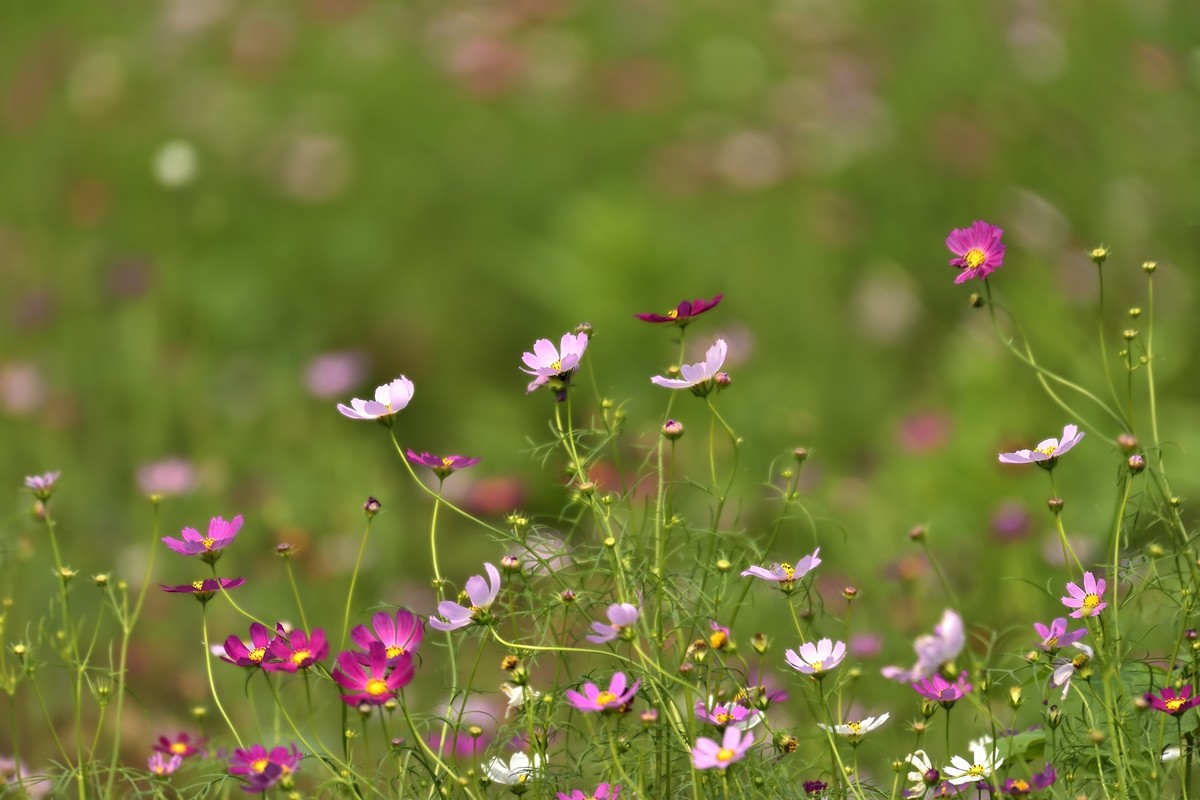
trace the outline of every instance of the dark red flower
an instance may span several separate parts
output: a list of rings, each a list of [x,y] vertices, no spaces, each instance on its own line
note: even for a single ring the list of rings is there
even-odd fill
[[[718,305],[722,298],[723,294],[718,294],[711,300],[698,299],[692,300],[683,300],[676,307],[663,315],[652,313],[639,313],[634,316],[641,320],[654,323],[674,323],[682,327],[689,323],[691,319]]]

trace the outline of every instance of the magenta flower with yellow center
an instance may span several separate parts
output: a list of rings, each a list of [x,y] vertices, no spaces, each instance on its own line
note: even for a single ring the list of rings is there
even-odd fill
[[[300,670],[309,668],[326,657],[330,651],[324,630],[320,628],[314,628],[310,634],[300,629],[285,631],[282,624],[277,624],[275,637],[268,646],[269,663],[263,666],[269,670],[293,673]]]
[[[1096,616],[1107,607],[1107,603],[1102,599],[1107,587],[1105,579],[1097,578],[1089,571],[1084,574],[1082,588],[1074,582],[1069,582],[1066,587],[1069,596],[1060,598],[1064,606],[1075,609],[1069,616],[1076,618]]]
[[[602,691],[596,684],[589,682],[584,684],[582,693],[569,688],[564,694],[570,705],[583,712],[614,711],[622,710],[632,702],[640,685],[640,680],[635,681],[630,687],[626,674],[618,671],[613,674],[608,688]]]
[[[440,457],[426,452],[418,453],[409,448],[406,452],[406,457],[409,462],[418,465],[428,467],[442,480],[454,472],[477,464],[481,459],[477,457],[473,458],[455,454],[450,456]]]
[[[172,550],[183,555],[199,555],[208,562],[215,561],[221,550],[233,542],[243,524],[243,516],[237,515],[229,523],[219,516],[211,518],[206,535],[201,535],[195,528],[185,527],[181,532],[181,538],[163,537],[162,541]]]
[[[638,313],[634,316],[643,321],[654,323],[673,323],[680,327],[686,326],[692,319],[718,305],[722,298],[723,294],[718,294],[711,300],[698,299],[692,300],[683,300],[674,308],[661,315],[656,313]]]
[[[152,750],[169,755],[177,755],[184,758],[197,754],[204,744],[204,738],[194,739],[188,732],[179,732],[173,739],[163,735],[158,738],[158,742],[152,746]]]
[[[229,774],[242,776],[249,783],[241,788],[248,793],[264,793],[281,780],[289,776],[298,768],[302,755],[293,743],[290,749],[280,746],[275,747],[268,751],[262,744],[256,744],[248,748],[235,750],[229,764]]]
[[[1186,684],[1178,693],[1173,687],[1164,687],[1158,695],[1149,692],[1144,696],[1146,701],[1155,709],[1174,716],[1179,716],[1189,709],[1200,704],[1200,695],[1192,696],[1192,685]]]
[[[357,626],[351,630],[350,637],[354,643],[368,651],[373,643],[378,642],[384,646],[390,663],[395,663],[403,656],[416,652],[423,641],[424,629],[420,618],[407,609],[399,609],[393,614],[383,611],[375,613],[372,617],[372,630],[362,625]]]
[[[348,651],[340,653],[332,673],[333,680],[348,691],[341,696],[348,705],[355,706],[365,703],[372,705],[382,705],[394,696],[397,691],[411,681],[415,671],[412,655],[406,655],[390,668],[386,649],[381,642],[373,642],[367,654]]]
[[[250,633],[251,639],[249,645],[236,636],[232,635],[228,637],[224,644],[224,654],[221,659],[238,666],[247,667],[266,667],[265,662],[269,662],[269,652],[272,642],[272,632],[260,623],[255,622],[250,625]]]
[[[952,230],[946,240],[946,246],[956,256],[948,262],[961,270],[954,283],[961,284],[970,279],[984,278],[1002,265],[1006,246],[1000,242],[1004,230],[983,221],[976,221],[968,228]]]
[[[691,753],[693,766],[698,770],[709,769],[728,769],[733,763],[742,759],[755,742],[755,735],[748,731],[743,731],[731,726],[726,728],[721,743],[706,737],[697,737]]]

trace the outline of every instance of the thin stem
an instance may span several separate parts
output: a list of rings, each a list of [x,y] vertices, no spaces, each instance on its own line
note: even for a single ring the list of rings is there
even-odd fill
[[[373,517],[368,515],[365,529],[360,543],[354,568],[352,573],[345,606],[342,632],[340,641],[339,650],[344,649],[349,628],[350,610],[357,580],[370,531]]]
[[[236,728],[231,721],[221,702],[214,682],[211,662],[212,658],[210,650],[206,611],[207,603],[202,603],[202,622],[204,663],[205,663],[210,691],[218,710],[225,721],[239,747],[244,749],[244,745]]]

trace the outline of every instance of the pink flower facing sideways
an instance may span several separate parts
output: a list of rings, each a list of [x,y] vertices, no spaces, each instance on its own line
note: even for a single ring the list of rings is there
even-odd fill
[[[1074,644],[1082,640],[1087,634],[1087,629],[1079,629],[1075,631],[1067,632],[1068,624],[1066,618],[1061,617],[1053,619],[1049,627],[1039,622],[1034,623],[1035,632],[1043,639],[1039,644],[1039,648],[1046,652],[1055,653],[1060,649]]]
[[[423,640],[424,630],[422,622],[416,615],[406,609],[399,609],[393,614],[386,612],[378,612],[372,616],[372,625],[371,630],[361,624],[351,630],[350,637],[355,644],[369,652],[373,643],[378,642],[384,646],[390,665],[394,666],[402,657],[417,652]]]
[[[182,757],[178,754],[169,756],[161,752],[154,752],[148,759],[147,764],[148,770],[156,776],[164,777],[173,773],[178,770],[182,763]]]
[[[207,563],[215,563],[224,548],[232,543],[243,525],[243,516],[237,515],[228,523],[221,516],[213,517],[209,522],[207,535],[201,535],[195,528],[185,527],[181,532],[181,538],[163,537],[162,541],[172,550],[180,554],[189,556],[198,555]]]
[[[632,627],[640,615],[637,607],[628,603],[614,603],[607,608],[608,625],[597,621],[592,623],[593,633],[586,635],[588,641],[599,644],[611,641],[619,637],[630,637],[633,632]]]
[[[949,261],[950,266],[958,267],[961,271],[955,279],[955,284],[961,284],[968,280],[978,278],[983,279],[1002,265],[1006,246],[1000,242],[1004,230],[983,221],[975,221],[969,228],[953,229],[946,239],[946,246],[956,256]]]
[[[837,667],[845,657],[846,651],[846,644],[840,641],[834,643],[830,638],[824,638],[815,643],[807,642],[802,644],[798,651],[790,649],[785,651],[785,658],[789,666],[798,671],[818,679],[822,678],[825,673]]]
[[[390,422],[391,417],[406,407],[412,399],[415,390],[414,383],[402,374],[399,378],[387,384],[377,387],[373,400],[352,399],[350,405],[337,404],[337,410],[346,417],[359,420],[384,420]]]
[[[153,751],[169,755],[177,755],[184,759],[200,752],[200,748],[204,745],[204,739],[194,739],[187,732],[180,732],[172,739],[162,734],[158,739],[157,743],[152,746]]]
[[[1084,574],[1082,588],[1073,582],[1069,582],[1066,587],[1069,596],[1060,598],[1064,606],[1074,609],[1070,616],[1076,618],[1096,616],[1107,607],[1107,603],[1102,599],[1106,589],[1106,580],[1098,579],[1089,571]]]
[[[711,300],[698,299],[692,300],[683,300],[673,309],[662,315],[654,313],[638,313],[634,316],[643,321],[654,323],[673,323],[680,327],[684,327],[695,317],[717,306],[722,299],[723,294],[718,294]]]
[[[277,746],[269,751],[260,743],[245,749],[236,749],[229,763],[229,773],[243,777],[248,783],[241,788],[248,793],[264,793],[278,783],[286,785],[290,784],[292,774],[298,767],[303,756],[293,743],[290,750],[281,746]]]
[[[614,672],[607,690],[602,690],[592,682],[584,683],[582,694],[572,689],[566,690],[565,696],[569,703],[581,712],[612,711],[621,711],[632,702],[640,685],[640,678],[629,687],[627,676],[622,672]]]
[[[428,467],[434,471],[438,478],[443,480],[455,471],[467,468],[480,462],[481,458],[463,456],[458,454],[442,457],[437,456],[427,452],[417,453],[410,448],[406,452],[406,459],[411,463]]]
[[[735,727],[729,727],[725,729],[721,743],[705,737],[698,737],[691,752],[693,766],[699,770],[714,768],[724,770],[730,767],[733,763],[742,759],[755,741],[755,735],[747,731],[742,731]]]
[[[470,601],[470,607],[449,601],[443,601],[438,604],[438,613],[441,618],[431,616],[428,623],[437,630],[450,631],[465,627],[473,623],[488,624],[492,619],[489,609],[498,596],[501,586],[499,572],[495,566],[485,562],[484,568],[488,576],[487,580],[477,574],[467,580],[465,588],[466,599]]]
[[[694,709],[696,716],[708,723],[721,727],[733,726],[743,730],[747,730],[762,722],[765,716],[763,712],[757,709],[749,708],[736,702],[719,703],[709,706],[702,700],[697,700]],[[712,703],[711,696],[708,702]]]
[[[191,594],[202,603],[207,603],[217,592],[236,588],[244,584],[245,578],[239,577],[237,578],[212,578],[193,581],[191,584],[173,585],[160,584],[160,588],[166,592]]]
[[[727,345],[724,339],[719,339],[707,351],[704,361],[693,364],[685,364],[680,367],[680,378],[672,378],[657,376],[651,377],[651,382],[656,385],[671,389],[689,389],[698,396],[708,395],[714,385],[714,381],[727,356]]]
[[[401,657],[394,666],[390,666],[386,648],[379,642],[373,642],[367,654],[351,651],[344,651],[339,654],[331,677],[348,693],[341,696],[348,705],[355,706],[365,703],[372,705],[382,705],[392,698],[398,690],[410,682],[414,674],[414,664],[411,654]]]
[[[39,475],[25,477],[24,484],[33,494],[35,498],[44,502],[51,496],[54,486],[61,474],[59,470]]]
[[[914,642],[914,647],[917,657],[917,662],[910,671],[894,666],[882,667],[881,674],[887,679],[910,684],[937,673],[942,665],[957,657],[965,645],[965,634],[962,619],[956,612],[946,609],[940,622],[934,629],[933,635],[920,635]]]
[[[928,699],[936,701],[948,709],[958,700],[970,693],[973,687],[967,682],[967,674],[964,670],[953,684],[938,674],[925,678],[911,685],[913,689],[920,695]]]
[[[796,582],[802,578],[821,563],[818,547],[812,554],[804,557],[793,566],[790,562],[776,563],[768,567],[752,566],[742,572],[741,577],[756,577],[764,580],[776,582],[785,593],[789,593],[794,590]]]
[[[577,789],[568,794],[561,792],[556,792],[556,800],[619,800],[620,785],[611,785],[607,783],[598,784],[594,792],[586,793],[582,790]]]
[[[255,622],[250,625],[250,634],[251,640],[249,646],[236,636],[232,635],[228,637],[224,644],[225,655],[221,655],[221,659],[237,666],[248,667],[264,667],[272,640],[272,633],[261,623]]]
[[[1176,717],[1181,715],[1187,710],[1200,704],[1200,695],[1191,697],[1192,685],[1186,684],[1178,692],[1172,687],[1164,687],[1158,695],[1151,693],[1145,694],[1144,698],[1155,709]]]
[[[1061,438],[1052,438],[1043,440],[1032,450],[1024,449],[1009,453],[1000,453],[999,458],[1000,463],[1013,464],[1035,463],[1044,468],[1049,469],[1053,468],[1057,462],[1057,458],[1072,449],[1084,437],[1084,433],[1078,430],[1076,425],[1070,424],[1065,426]]]
[[[564,384],[569,381],[571,373],[577,369],[588,343],[587,333],[564,333],[557,349],[549,339],[539,339],[534,343],[532,352],[524,352],[522,359],[525,366],[520,369],[535,378],[527,385],[527,394],[548,383],[553,378]],[[561,390],[565,400],[565,387]]]

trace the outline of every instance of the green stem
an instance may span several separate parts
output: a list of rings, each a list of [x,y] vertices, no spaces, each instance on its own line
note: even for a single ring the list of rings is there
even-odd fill
[[[350,612],[357,579],[371,528],[372,517],[368,515],[365,529],[360,543],[354,568],[352,573],[345,606],[342,632],[339,646],[339,650],[344,649],[349,627]]]

